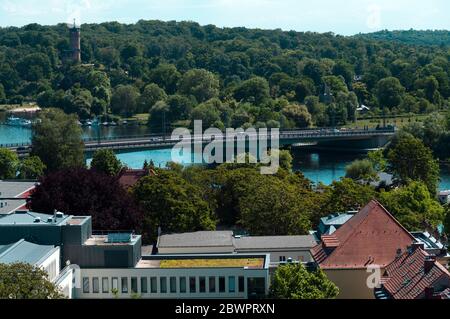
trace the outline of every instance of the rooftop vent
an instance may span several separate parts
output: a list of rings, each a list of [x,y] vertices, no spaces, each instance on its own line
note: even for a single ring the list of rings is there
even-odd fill
[[[35,217],[34,219],[34,223],[40,223],[41,222],[41,218],[39,217]]]
[[[64,216],[65,215],[61,212],[56,212],[55,216],[57,217],[55,218],[63,218]]]
[[[50,216],[47,220],[48,223],[52,223],[53,222],[53,218],[51,217]]]

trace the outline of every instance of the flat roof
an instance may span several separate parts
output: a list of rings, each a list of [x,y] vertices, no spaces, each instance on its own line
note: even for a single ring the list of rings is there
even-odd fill
[[[18,225],[52,225],[59,226],[63,224],[70,216],[64,214],[62,218],[58,218],[52,222],[47,221],[50,218],[54,218],[54,215],[43,214],[34,212],[24,211],[15,211],[14,213],[7,215],[0,215],[0,226]],[[37,218],[40,218],[40,222],[36,222]]]
[[[22,239],[22,240],[12,244],[0,246],[0,263],[5,263],[7,264],[19,262],[26,263],[34,265],[38,265],[44,261],[55,249],[59,249],[53,246],[47,245],[39,245],[28,242]]]
[[[163,256],[159,255],[155,256],[148,256],[144,257],[137,263],[136,268],[148,268],[171,269],[196,268],[234,268],[257,269],[263,269],[267,267],[266,262],[268,260],[267,255],[253,255],[235,254],[233,255],[230,254],[226,255],[185,255]]]
[[[130,240],[129,242],[109,242],[108,239],[108,235],[93,235],[87,239],[84,243],[84,245],[91,246],[124,246],[134,244],[142,236],[138,235],[131,235]]]
[[[16,198],[20,196],[20,195],[29,191],[35,187],[36,183],[37,182],[23,181],[0,181],[0,198]]]
[[[309,249],[315,246],[317,243],[313,235],[301,235],[299,236],[262,236],[238,237],[234,238],[234,245],[237,250],[242,249],[288,249],[305,248]]]
[[[219,247],[226,246],[233,247],[233,231],[199,231],[197,232],[175,234],[171,234],[163,235],[159,236],[157,246],[159,248],[174,248],[197,247]]]
[[[0,215],[10,214],[19,209],[23,208],[26,204],[26,199],[0,199]]]

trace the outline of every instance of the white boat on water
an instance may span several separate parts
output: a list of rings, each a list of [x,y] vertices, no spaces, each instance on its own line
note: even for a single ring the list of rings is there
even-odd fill
[[[12,117],[8,117],[6,121],[6,125],[14,126],[27,127],[31,127],[32,123],[31,120],[26,119],[17,117],[10,116]]]

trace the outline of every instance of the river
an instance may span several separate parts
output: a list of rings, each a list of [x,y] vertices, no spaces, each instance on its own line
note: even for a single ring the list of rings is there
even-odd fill
[[[297,149],[293,151],[294,165],[294,169],[302,171],[305,176],[315,183],[321,182],[328,185],[334,181],[339,179],[345,175],[345,167],[354,160],[365,156],[364,155],[352,153],[343,153]],[[131,168],[141,168],[145,160],[150,161],[152,159],[156,166],[164,167],[167,162],[171,160],[171,149],[164,149],[162,150],[143,150],[127,152],[120,152],[116,155],[124,164]],[[23,143],[29,142],[31,135],[31,130],[27,128],[15,127],[0,125],[0,144]],[[101,127],[100,135],[104,137],[125,136],[131,136],[145,134],[149,133],[145,126],[119,126],[117,127]],[[440,189],[450,189],[450,169],[443,167],[441,170],[441,178]],[[83,134],[85,138],[96,138],[98,135],[98,130],[94,127],[83,127]],[[90,163],[90,157],[86,161]]]

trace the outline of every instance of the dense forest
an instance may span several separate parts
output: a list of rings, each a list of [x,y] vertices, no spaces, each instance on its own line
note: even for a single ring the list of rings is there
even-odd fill
[[[280,127],[284,128],[339,125],[355,120],[357,107],[363,104],[370,108],[370,115],[417,113],[428,113],[448,108],[450,93],[450,48],[448,44],[448,32],[404,33],[381,33],[370,36],[345,37],[334,34],[239,28],[219,28],[212,25],[202,26],[193,22],[140,21],[135,24],[127,25],[115,22],[81,25],[82,64],[64,63],[64,57],[69,47],[69,30],[67,25],[45,26],[33,24],[18,28],[14,27],[0,28],[0,103],[18,104],[35,100],[41,107],[60,107],[67,113],[77,113],[82,121],[95,115],[110,114],[115,117],[149,113],[149,125],[156,131],[161,131],[163,117],[168,125],[191,125],[193,119],[202,119],[205,126],[225,127],[232,126]],[[402,43],[421,42],[441,44],[427,46]],[[388,37],[399,41],[385,41]]]
[[[437,30],[417,31],[410,29],[412,30],[407,30],[389,31],[385,30],[368,34],[361,34],[357,36],[362,37],[378,40],[384,40],[402,42],[402,43],[418,45],[425,45],[450,46],[450,32],[446,30]]]

